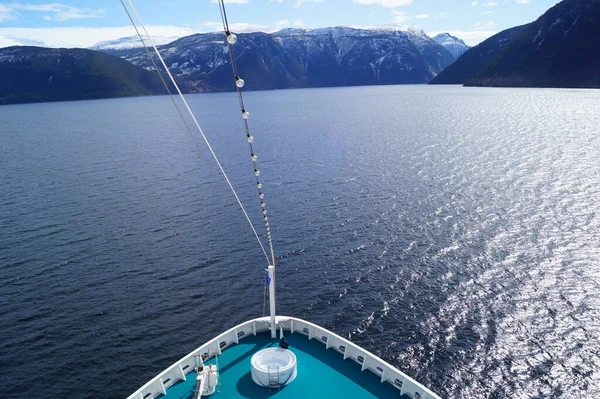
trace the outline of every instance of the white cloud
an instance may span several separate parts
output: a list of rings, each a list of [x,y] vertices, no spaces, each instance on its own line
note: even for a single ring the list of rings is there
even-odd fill
[[[249,0],[224,0],[225,3],[230,4],[245,4],[249,3]],[[212,1],[210,2],[215,4],[219,2],[216,0],[210,0]]]
[[[484,7],[495,7],[499,5],[499,3],[493,1],[489,1],[485,3],[480,4]]]
[[[13,10],[6,5],[2,4],[0,4],[0,23],[10,19],[15,19],[15,16]]]
[[[417,16],[416,14],[414,18],[419,19],[425,19],[429,17],[427,14],[418,14]]]
[[[301,20],[292,21],[288,20],[279,20],[275,22],[275,27],[279,28],[292,27],[290,26],[300,27],[304,27],[305,25],[303,21]]]
[[[441,33],[448,33],[461,39],[465,41],[465,43],[472,46],[476,45],[492,36],[499,32],[498,31],[490,30],[465,31],[457,30],[447,30],[443,31],[433,31],[427,33],[431,38]]]
[[[394,23],[398,24],[402,24],[407,21],[414,18],[413,17],[409,16],[408,16],[406,12],[394,11],[393,10],[394,20],[393,18]]]
[[[80,47],[85,48],[90,47],[101,41],[114,40],[125,37],[133,36],[137,34],[132,26],[125,26],[123,27],[99,28],[69,27],[49,28],[4,28],[0,27],[0,47],[11,45],[34,45],[50,47]],[[157,26],[151,25],[147,27],[151,36],[172,37],[183,37],[194,33],[198,33],[198,30],[173,26]]]
[[[0,4],[0,22],[10,19],[17,19],[22,12],[30,12],[41,13],[42,18],[49,21],[63,21],[96,18],[103,18],[105,15],[105,11],[100,9],[79,8],[58,3],[36,4],[28,4],[17,2]]]
[[[366,5],[379,5],[386,8],[393,8],[410,5],[412,2],[412,0],[353,0],[354,3]]]
[[[483,23],[477,22],[475,25],[475,29],[480,30],[487,30],[492,29],[498,26],[498,24],[492,21],[488,21],[487,23]]]
[[[134,28],[130,26],[93,28],[85,27],[28,28],[8,28],[0,27],[0,48],[17,45],[28,45],[50,47],[71,47],[88,48],[100,42],[113,40],[137,35]],[[178,38],[196,33],[223,31],[222,21],[206,21],[195,28],[173,26],[147,25],[149,33],[154,37]],[[305,22],[298,20],[280,20],[271,25],[264,25],[245,23],[231,23],[230,27],[232,31],[240,33],[261,31],[271,33],[287,27],[305,27]]]
[[[324,0],[299,0],[295,3],[294,7],[299,8],[297,7],[301,7],[304,3],[320,3]]]
[[[259,31],[266,32],[272,32],[278,30],[277,26],[273,26],[256,24],[246,23],[241,22],[237,23],[230,23],[229,27],[232,32],[239,33],[255,32]],[[223,31],[223,25],[221,21],[206,21],[202,23],[202,26],[206,28],[205,31],[215,32],[216,31]]]
[[[516,3],[521,4],[530,4],[531,1],[529,0],[515,0]]]
[[[20,45],[20,43],[10,39],[4,38],[0,36],[0,48],[14,46],[16,45]]]

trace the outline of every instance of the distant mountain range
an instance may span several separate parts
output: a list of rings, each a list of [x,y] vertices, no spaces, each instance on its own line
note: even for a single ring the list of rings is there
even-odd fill
[[[468,51],[456,62],[432,80],[431,84],[452,84],[461,83],[470,86],[600,88],[600,0],[564,0],[550,9],[537,20],[529,24],[504,31],[494,36]]]
[[[346,27],[317,29],[285,29],[272,34],[258,32],[239,34],[235,49],[238,67],[246,82],[246,88],[253,90],[316,87],[415,83],[426,83],[456,60],[455,44],[461,46],[459,39],[447,37],[443,44],[438,44],[418,28],[355,29]],[[0,49],[0,104],[26,102],[71,100],[165,93],[145,51],[134,36],[112,41],[100,43],[92,49],[51,49],[36,47],[13,47]],[[230,62],[223,33],[209,33],[189,36],[158,46],[167,64],[185,93],[233,90]],[[155,42],[169,42],[169,38],[159,38]]]
[[[120,58],[87,49],[54,49],[20,46],[0,49],[0,104],[77,100],[146,95],[164,93],[164,88],[156,73],[145,70]]]
[[[237,43],[234,48],[239,69],[246,77],[247,89],[265,89],[415,83],[426,83],[457,59],[446,47],[435,42],[421,30],[416,28],[374,29],[367,30],[344,27],[317,29],[285,29],[272,34],[260,33],[239,34]],[[168,65],[186,92],[224,91],[233,89],[228,54],[223,46],[223,33],[194,34],[159,47]],[[124,58],[136,65],[149,69],[151,65],[145,52],[139,48],[119,53]]]
[[[446,33],[431,38],[418,28],[357,29],[346,27],[315,29],[286,29],[270,34],[260,32],[240,34],[234,48],[240,73],[246,82],[246,88],[252,90],[315,87],[418,83],[447,84],[465,84],[471,86],[551,87],[600,87],[600,0],[563,0],[532,23],[506,30],[471,48],[458,38]],[[51,49],[36,47],[12,47],[0,49],[0,104],[28,102],[71,100],[146,95],[164,93],[161,82],[136,38],[128,37],[114,41],[99,43],[93,50],[77,49]],[[185,93],[233,90],[230,62],[223,33],[194,34],[174,41],[169,38],[156,38],[161,54]]]

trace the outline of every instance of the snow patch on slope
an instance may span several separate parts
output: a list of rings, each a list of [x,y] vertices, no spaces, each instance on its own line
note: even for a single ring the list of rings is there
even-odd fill
[[[93,50],[124,50],[138,48],[142,48],[143,45],[138,36],[131,36],[113,40],[100,42],[89,48]],[[178,39],[180,37],[153,36],[152,39],[156,45],[161,45],[170,43]],[[147,41],[148,46],[149,45],[149,41]]]

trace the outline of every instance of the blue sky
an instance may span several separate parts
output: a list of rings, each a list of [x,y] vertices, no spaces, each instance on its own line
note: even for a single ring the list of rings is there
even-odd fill
[[[534,20],[559,1],[555,0],[489,0],[485,1],[463,0],[230,0],[226,0],[230,22],[236,31],[272,31],[285,27],[315,28],[340,25],[362,27],[406,25],[418,26],[431,35],[441,32],[449,32],[464,39],[467,43],[473,45],[502,30]],[[28,44],[52,46],[87,47],[104,40],[111,40],[135,34],[118,0],[18,0],[10,1],[0,0],[0,47],[18,44]],[[150,25],[150,34],[165,37],[178,37],[196,32],[218,31],[220,19],[218,5],[210,0],[133,0],[146,24]]]

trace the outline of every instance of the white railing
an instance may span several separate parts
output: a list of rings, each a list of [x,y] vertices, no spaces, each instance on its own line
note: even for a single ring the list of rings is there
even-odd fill
[[[405,394],[415,399],[441,399],[439,396],[386,362],[357,345],[338,335],[312,323],[297,318],[277,316],[276,321],[277,327],[282,326],[285,331],[306,335],[310,339],[314,339],[324,344],[327,349],[333,349],[341,353],[344,359],[350,359],[361,365],[362,371],[367,370],[381,377],[381,383],[389,383],[399,391],[399,396]],[[185,380],[187,374],[193,371],[196,366],[194,356],[201,355],[205,360],[215,355],[221,355],[221,350],[232,344],[236,344],[245,337],[269,330],[270,324],[269,316],[248,321],[238,325],[214,338],[181,359],[165,370],[128,397],[128,399],[153,399],[160,395],[164,395],[170,386],[181,380]]]

